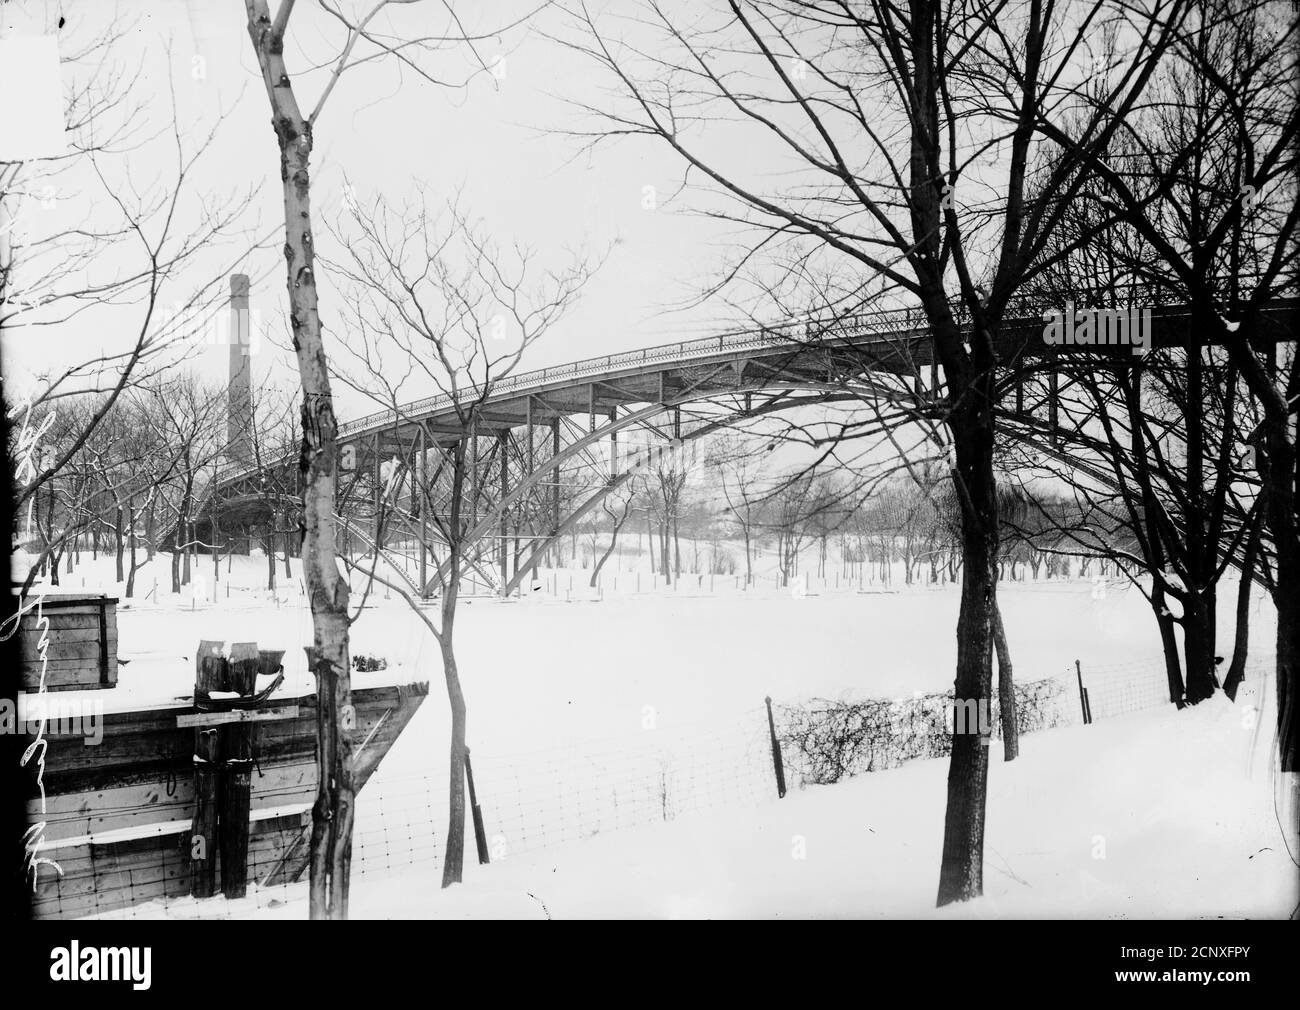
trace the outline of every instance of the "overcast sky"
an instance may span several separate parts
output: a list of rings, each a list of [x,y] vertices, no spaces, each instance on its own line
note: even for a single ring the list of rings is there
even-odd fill
[[[422,184],[432,200],[460,192],[462,208],[481,219],[499,242],[529,245],[546,264],[562,265],[577,251],[609,255],[574,311],[529,354],[524,367],[535,367],[707,334],[725,313],[721,306],[675,312],[719,269],[731,238],[720,224],[676,210],[672,200],[681,167],[663,148],[629,140],[586,154],[561,129],[591,124],[564,103],[565,98],[600,104],[603,86],[590,62],[542,35],[565,29],[557,9],[540,13],[531,26],[478,44],[479,55],[496,73],[479,75],[465,89],[442,88],[397,70],[391,60],[344,74],[317,124],[314,158],[314,212],[327,219],[339,215],[344,178],[351,180],[362,202],[377,192],[400,204]],[[196,193],[211,198],[253,186],[256,196],[249,224],[265,235],[282,225],[277,153],[266,101],[247,34],[241,4],[191,0],[127,0],[117,8],[135,26],[114,52],[124,66],[141,74],[132,93],[148,104],[149,124],[164,132],[172,121],[168,84],[174,83],[181,134],[194,144],[219,122],[218,132],[192,183]],[[139,310],[85,316],[52,332],[18,329],[6,338],[6,378],[18,386],[29,373],[125,345]],[[342,31],[308,3],[295,12],[288,57],[302,103],[312,107],[325,77],[305,70],[337,50]],[[51,8],[65,13],[64,52],[111,8],[98,2],[18,3],[6,5],[9,40],[31,36]],[[283,263],[278,242],[244,266],[255,278],[251,305],[267,319],[284,309]],[[132,155],[129,168],[136,186],[168,176],[174,155],[164,136]],[[226,349],[196,342],[188,361],[216,379],[226,371]],[[433,73],[463,80],[473,58],[462,50],[427,62]],[[470,28],[507,23],[530,8],[524,3],[492,3]],[[265,353],[254,368],[295,383],[284,355]],[[321,309],[326,328],[339,326],[336,293],[323,284]],[[344,417],[374,409],[346,391],[338,390]],[[202,284],[215,259],[178,281]],[[646,209],[646,186],[654,187],[655,209]],[[318,229],[318,249],[330,252]],[[330,329],[329,340],[347,337]]]

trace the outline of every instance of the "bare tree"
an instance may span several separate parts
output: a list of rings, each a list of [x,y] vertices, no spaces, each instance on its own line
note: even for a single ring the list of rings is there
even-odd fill
[[[286,278],[290,308],[289,317],[302,392],[301,482],[303,498],[303,570],[314,623],[312,660],[320,699],[318,731],[319,793],[313,815],[311,850],[311,913],[313,918],[346,918],[354,808],[348,632],[348,584],[339,571],[338,527],[334,517],[338,476],[335,411],[318,300],[310,160],[321,112],[345,71],[384,59],[428,82],[443,86],[459,84],[426,68],[427,57],[442,50],[465,50],[472,59],[465,79],[487,68],[473,47],[478,40],[498,34],[512,25],[499,25],[479,35],[466,30],[458,12],[448,3],[440,7],[441,23],[427,31],[427,21],[396,28],[388,19],[419,0],[378,0],[360,15],[348,14],[340,4],[322,0],[320,8],[342,32],[341,39],[320,65],[327,68],[315,105],[306,112],[285,59],[286,39],[296,0],[281,0],[273,18],[268,0],[245,0],[249,37],[261,71],[279,156],[285,221]]]
[[[417,426],[427,437],[417,442],[412,459],[395,463],[379,493],[372,558],[367,575],[402,594],[439,644],[452,718],[449,772],[449,823],[442,886],[461,881],[465,824],[464,792],[467,713],[455,646],[455,621],[462,580],[478,568],[479,543],[471,538],[492,460],[479,446],[491,434],[485,408],[501,380],[514,371],[524,353],[546,334],[572,305],[591,273],[583,259],[547,269],[521,244],[502,249],[453,202],[438,217],[420,200],[399,209],[378,197],[365,208],[357,204],[345,226],[347,258],[327,265],[349,293],[348,320],[357,338],[345,347],[347,367],[338,369],[341,379],[393,413],[394,422]],[[414,518],[432,525],[440,620],[436,625],[401,586],[376,574],[386,526],[405,523],[409,534],[421,538],[424,529],[414,526]],[[406,411],[412,385],[438,391],[454,418],[451,434],[434,435]],[[504,452],[506,431],[490,438],[491,452]],[[410,486],[406,509],[398,507],[404,486]]]
[[[247,191],[217,199],[197,199],[192,182],[221,125],[221,120],[190,142],[177,118],[173,93],[169,126],[151,136],[143,133],[148,109],[131,99],[139,74],[119,58],[118,46],[137,26],[122,17],[82,19],[83,8],[59,34],[68,44],[63,69],[71,78],[65,106],[67,154],[0,166],[0,330],[6,340],[29,339],[96,324],[96,310],[130,308],[132,315],[114,315],[114,327],[129,334],[126,343],[38,374],[15,409],[30,415],[79,399],[95,408],[78,414],[81,423],[40,466],[25,470],[14,491],[19,507],[40,491],[71,462],[128,389],[175,365],[217,306],[221,282],[233,264],[258,245],[241,226],[252,197]],[[132,170],[132,161],[156,144],[169,146],[171,170],[146,184]]]
[[[1200,4],[1179,33],[1160,114],[1145,132],[1134,127],[1131,159],[1111,159],[1111,145],[1087,145],[1050,122],[1038,125],[1047,137],[1105,185],[1093,199],[1149,248],[1149,271],[1162,287],[1189,304],[1197,324],[1188,340],[1190,401],[1200,401],[1194,358],[1207,341],[1226,346],[1233,366],[1263,415],[1252,435],[1270,537],[1276,557],[1278,747],[1283,770],[1295,770],[1298,728],[1296,675],[1300,664],[1300,529],[1296,521],[1297,450],[1293,400],[1300,383],[1300,358],[1278,361],[1276,336],[1265,332],[1265,307],[1294,284],[1300,202],[1294,186],[1300,118],[1293,96],[1298,22],[1281,4],[1217,1]],[[1201,505],[1193,499],[1190,515],[1195,551],[1208,552]],[[1089,94],[1090,109],[1102,99]],[[1201,607],[1193,592],[1188,603]],[[1187,432],[1196,441],[1198,425]]]
[[[717,16],[688,21],[649,3],[645,18],[656,44],[619,44],[583,10],[577,46],[592,56],[621,91],[622,103],[594,111],[604,118],[594,137],[635,135],[664,143],[728,202],[710,210],[751,227],[758,237],[742,254],[742,263],[776,246],[792,250],[791,260],[818,254],[858,272],[858,298],[872,280],[920,302],[929,327],[928,339],[943,371],[945,417],[954,449],[953,472],[962,508],[963,591],[957,630],[956,704],[985,703],[990,695],[998,555],[997,497],[993,464],[998,336],[1017,289],[1041,267],[1040,248],[1083,179],[1076,159],[1047,171],[1041,189],[1053,199],[1027,204],[1026,179],[1042,120],[1058,121],[1086,152],[1102,150],[1139,99],[1187,6],[1182,0],[1155,3],[1145,12],[1098,2],[1059,8],[1033,0],[1011,6],[871,3],[864,8],[841,2],[740,4]],[[975,733],[956,737],[951,757],[938,904],[980,895],[988,749]],[[729,154],[751,159],[757,147],[728,143],[721,154],[699,141],[701,123],[725,119],[755,131],[755,143],[785,159],[791,170],[757,178]],[[1124,58],[1096,67],[1088,80],[1102,83],[1105,101],[1080,119],[1071,98],[1078,77],[1076,60],[1092,38],[1125,38]]]
[[[601,506],[610,524],[610,542],[597,560],[594,556],[595,544],[593,541],[593,570],[588,585],[593,588],[597,586],[601,570],[616,549],[620,533],[631,515],[637,492],[634,479],[626,483],[620,491],[602,499]]]

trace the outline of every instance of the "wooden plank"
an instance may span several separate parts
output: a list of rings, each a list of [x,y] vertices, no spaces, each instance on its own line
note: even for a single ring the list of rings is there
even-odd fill
[[[92,660],[98,665],[102,644],[98,633],[87,630],[74,630],[65,635],[51,636],[44,649],[45,658],[50,661],[67,660]],[[42,654],[40,640],[31,636],[25,636],[19,642],[19,654],[25,662],[39,660]],[[74,639],[72,635],[80,636]]]
[[[130,785],[89,794],[69,794],[47,797],[43,816],[39,799],[27,801],[29,817],[39,817],[46,822],[45,837],[49,842],[112,830],[117,830],[173,820],[187,820],[193,817],[194,788],[192,778],[177,776],[170,796],[164,783],[153,782]],[[312,801],[315,795],[316,779],[314,756],[308,755],[298,762],[272,767],[262,766],[262,774],[253,773],[251,807],[256,810]]]
[[[48,666],[44,669],[43,680],[41,664],[37,662],[21,666],[20,671],[22,677],[21,690],[28,693],[38,693],[42,686],[48,691],[85,690],[97,690],[114,686],[113,684],[103,684],[99,682],[98,664],[93,661],[77,661],[82,665],[74,665],[74,661],[58,665],[52,669]]]
[[[47,673],[53,672],[64,673],[83,669],[91,668],[98,672],[98,658],[61,658],[51,655],[44,664],[38,659],[26,660],[21,665],[23,669],[28,670],[40,671],[43,664]]]
[[[56,649],[60,643],[83,642],[98,642],[99,632],[97,628],[71,628],[69,629],[60,629],[57,634],[57,643],[53,632],[49,637],[51,650]],[[40,639],[40,635],[30,634],[21,634],[19,638],[24,650],[24,655],[36,653]]]
[[[121,598],[108,596],[102,593],[59,593],[49,593],[44,597],[43,604],[50,607],[83,606],[83,605],[104,606],[115,606]]]
[[[97,677],[97,662],[93,660],[68,660],[52,661],[42,664],[38,659],[21,664],[20,668],[24,675],[25,681],[23,687],[24,691],[33,692],[38,690],[42,669],[44,673],[44,682],[47,687],[53,684],[67,685],[73,684],[78,676],[82,675],[88,670],[94,671]],[[84,684],[87,689],[94,689],[95,682]],[[30,685],[25,680],[31,680]]]
[[[188,703],[158,709],[108,713],[103,717],[104,741],[99,748],[85,748],[80,738],[52,737],[47,762],[46,839],[53,844],[50,852],[67,863],[68,881],[52,884],[44,879],[34,900],[37,917],[62,917],[108,911],[138,902],[187,894],[190,885],[189,832],[149,834],[148,827],[193,818],[193,787],[190,757],[194,728],[177,726],[177,717],[194,713]],[[307,816],[271,831],[259,821],[256,813],[295,804],[307,810],[315,796],[314,728],[316,705],[314,694],[295,697],[299,717],[260,722],[257,758],[263,774],[253,774],[248,868],[254,879],[261,879],[283,864],[282,854],[301,837]],[[428,693],[427,683],[363,689],[354,692],[358,741],[371,737],[358,759],[357,780],[359,790]],[[107,831],[146,829],[142,837],[108,845],[66,845],[69,840]],[[104,788],[84,789],[77,783],[103,782]]]
[[[98,632],[100,627],[99,611],[87,611],[86,613],[68,612],[47,615],[49,623],[46,633],[52,635],[60,631],[76,629],[91,629]],[[38,622],[33,618],[29,620],[30,614],[25,616],[20,626],[20,635],[38,635],[42,632]]]
[[[64,857],[64,877],[43,877],[34,897],[33,914],[39,918],[65,918],[106,912],[147,901],[182,897],[189,892],[190,833],[186,831],[103,846],[97,844],[81,846],[75,857]],[[302,825],[309,822],[309,810],[252,822],[249,850],[250,872],[267,871],[285,845],[300,832]]]
[[[181,727],[215,726],[226,724],[297,719],[300,713],[297,704],[273,709],[259,710],[233,710],[222,712],[197,712],[176,716],[176,726]]]
[[[51,738],[47,752],[45,780],[47,794],[105,789],[146,779],[158,783],[172,770],[183,768],[189,757],[192,741],[187,730],[176,726],[177,716],[193,714],[190,705],[179,705],[156,709],[105,714],[101,722],[103,741],[98,747],[86,748],[80,739]],[[315,747],[315,697],[308,695],[284,700],[299,705],[299,719],[264,723],[259,755],[264,770],[269,764],[301,755],[310,761]],[[403,687],[363,688],[354,692],[359,738],[363,738],[386,710],[400,701]],[[417,685],[426,691],[428,685]]]

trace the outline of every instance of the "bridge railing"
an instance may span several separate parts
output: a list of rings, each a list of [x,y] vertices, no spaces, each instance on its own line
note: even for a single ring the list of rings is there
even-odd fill
[[[828,318],[812,316],[777,324],[726,331],[718,335],[613,354],[511,375],[490,384],[489,395],[503,395],[565,379],[572,379],[663,360],[688,360],[755,347],[805,343],[831,335],[852,342],[864,336],[887,342],[893,337],[929,327],[923,311],[918,306],[872,310]],[[404,404],[400,410],[387,409],[358,418],[340,427],[341,438],[416,415],[452,406],[456,400],[466,404],[484,395],[482,385],[475,384],[458,391],[457,397],[445,393]],[[1155,294],[1149,285],[1130,283],[1095,292],[1086,290],[1068,294],[1079,306],[1089,303],[1097,293],[1120,304],[1137,298],[1149,302]],[[1011,300],[1004,311],[1005,318],[1028,318],[1040,314],[1045,308],[1057,307],[1062,298],[1045,292],[1019,295]],[[969,313],[961,301],[954,315],[960,325],[969,324]]]
[[[929,327],[920,306],[871,310],[833,317],[809,316],[782,323],[726,331],[718,335],[612,354],[510,375],[490,383],[486,393],[492,397],[509,395],[567,379],[571,380],[664,360],[686,361],[758,347],[796,346],[830,339],[850,343],[890,343],[899,336],[917,333]],[[1103,289],[1019,294],[1008,303],[1002,318],[1035,318],[1048,308],[1059,308],[1066,297],[1083,307],[1100,297],[1117,306],[1128,303],[1157,306],[1171,303],[1148,284],[1132,282]],[[474,401],[484,396],[483,385],[471,384],[457,391],[456,397],[445,392],[357,418],[340,426],[337,435],[341,438],[397,424],[419,415]],[[960,326],[970,325],[970,314],[964,302],[958,302],[954,316]],[[220,482],[237,479],[255,471],[248,470],[220,475]]]
[[[921,316],[916,309],[887,309],[858,313],[829,320],[811,318],[767,326],[729,331],[718,335],[603,356],[511,375],[491,383],[487,392],[492,396],[504,395],[566,379],[572,379],[664,360],[691,360],[754,347],[791,345],[812,339],[820,332],[834,331],[847,337],[877,336],[884,342],[893,332],[902,333],[923,325]],[[338,437],[345,437],[421,414],[452,406],[455,402],[470,403],[483,395],[483,386],[477,384],[464,387],[456,397],[443,393],[405,404],[398,410],[388,409],[358,418],[340,427]]]

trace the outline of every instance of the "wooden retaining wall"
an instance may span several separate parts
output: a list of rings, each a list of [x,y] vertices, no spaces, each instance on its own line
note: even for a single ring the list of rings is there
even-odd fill
[[[116,910],[126,906],[187,895],[191,885],[190,832],[193,816],[193,727],[177,725],[179,718],[193,715],[192,705],[180,704],[163,708],[104,714],[102,744],[88,747],[81,736],[49,736],[44,771],[46,798],[43,816],[33,780],[28,804],[29,822],[45,821],[40,855],[60,863],[62,875],[42,865],[32,911],[37,918],[67,918]],[[276,883],[297,879],[306,865],[307,849],[299,841],[309,829],[316,790],[315,745],[316,697],[312,695],[274,699],[267,707],[298,712],[280,719],[258,722],[257,766],[252,775],[249,880],[261,881],[274,871]],[[354,689],[357,789],[361,789],[428,693],[428,684]]]
[[[50,691],[114,687],[117,681],[118,657],[118,634],[116,616],[116,598],[93,594],[76,596],[48,595],[40,603],[40,617],[48,622],[48,629],[42,629],[33,600],[25,601],[32,607],[22,617],[18,635],[23,690],[34,692],[40,689],[42,672],[41,643],[43,632],[46,639],[44,674],[44,689]]]

